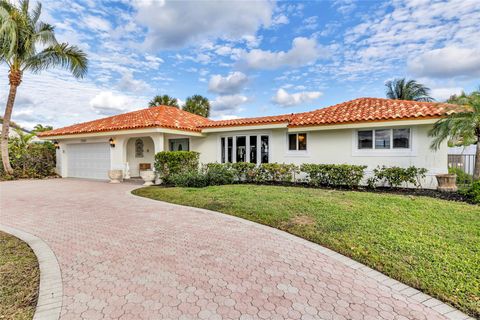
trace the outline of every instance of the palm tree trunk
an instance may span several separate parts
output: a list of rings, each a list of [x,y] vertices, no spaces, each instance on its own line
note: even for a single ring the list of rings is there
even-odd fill
[[[473,178],[475,180],[479,180],[480,178],[480,134],[478,135],[477,136],[476,151],[475,162]]]
[[[14,70],[10,69],[9,78],[10,88],[6,106],[3,120],[1,136],[1,144],[0,148],[1,152],[3,167],[6,173],[10,175],[13,174],[13,170],[10,164],[9,158],[8,145],[9,132],[10,122],[18,86],[20,85],[22,76],[22,72],[18,70]]]

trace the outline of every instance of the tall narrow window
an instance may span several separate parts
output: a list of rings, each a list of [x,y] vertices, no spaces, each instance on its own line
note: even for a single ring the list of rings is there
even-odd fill
[[[303,151],[307,150],[307,134],[305,133],[299,133],[298,136],[297,141],[298,139],[298,150]]]
[[[244,136],[238,136],[236,139],[236,162],[246,162],[246,137]]]
[[[288,140],[289,146],[289,150],[294,151],[292,150],[297,150],[297,134],[289,134],[289,142]]]
[[[225,139],[223,136],[221,139],[221,163],[225,163]]]
[[[391,131],[388,129],[383,129],[381,130],[375,130],[375,149],[390,149],[390,135]]]
[[[410,146],[409,142],[410,138],[410,129],[406,128],[404,129],[393,129],[393,148],[404,148],[408,149]]]
[[[269,161],[269,137],[267,136],[261,136],[261,163],[268,163]]]
[[[372,130],[368,130],[366,131],[358,131],[358,149],[372,149],[373,147],[373,132]]]
[[[227,140],[227,162],[232,163],[233,153],[233,137],[228,137]]]
[[[250,141],[250,162],[256,164],[257,162],[257,136],[251,136],[249,137]]]

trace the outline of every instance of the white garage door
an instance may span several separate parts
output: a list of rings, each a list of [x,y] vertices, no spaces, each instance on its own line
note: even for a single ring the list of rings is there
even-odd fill
[[[67,147],[68,168],[67,169],[69,177],[73,177],[97,179],[108,179],[108,170],[110,170],[110,147],[108,143],[85,143],[83,144],[69,144]]]

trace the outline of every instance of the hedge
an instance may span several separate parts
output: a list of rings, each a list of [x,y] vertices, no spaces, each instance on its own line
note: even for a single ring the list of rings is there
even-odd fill
[[[409,184],[411,184],[418,188],[422,186],[420,180],[424,178],[427,171],[427,169],[423,168],[418,168],[414,166],[411,166],[407,168],[395,167],[397,166],[391,167],[382,166],[377,168],[373,170],[374,176],[368,179],[367,183],[369,187],[375,188],[379,184],[390,187],[397,188],[401,186],[406,186]]]
[[[155,156],[155,161],[154,166],[156,171],[163,183],[168,184],[174,183],[171,179],[172,174],[178,174],[188,172],[197,172],[199,168],[199,153],[191,151],[164,151],[158,152]]]
[[[366,166],[341,164],[339,165],[333,164],[303,164],[299,167],[301,171],[307,174],[307,180],[310,185],[317,186],[344,186],[352,188],[358,187],[363,177]]]

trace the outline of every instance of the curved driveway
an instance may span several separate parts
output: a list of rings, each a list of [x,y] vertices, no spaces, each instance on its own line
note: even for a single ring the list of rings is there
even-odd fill
[[[62,179],[37,181],[20,181],[0,183],[0,223],[28,232],[44,240],[58,257],[63,281],[63,301],[61,319],[315,319],[440,319],[462,317],[459,312],[419,292],[321,247],[273,229],[224,215],[203,210],[172,205],[132,196],[128,192],[139,186],[125,184],[113,185],[102,182]]]

